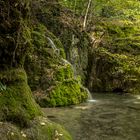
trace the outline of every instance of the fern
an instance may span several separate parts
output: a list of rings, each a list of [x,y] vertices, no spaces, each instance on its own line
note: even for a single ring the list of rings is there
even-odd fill
[[[0,91],[2,91],[6,90],[6,85],[3,85],[0,81]]]

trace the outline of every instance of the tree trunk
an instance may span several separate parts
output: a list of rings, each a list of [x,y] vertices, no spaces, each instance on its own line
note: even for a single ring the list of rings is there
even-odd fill
[[[88,4],[85,15],[83,24],[83,28],[85,31],[86,27],[87,19],[89,11],[91,4],[92,0],[89,0],[88,3]]]

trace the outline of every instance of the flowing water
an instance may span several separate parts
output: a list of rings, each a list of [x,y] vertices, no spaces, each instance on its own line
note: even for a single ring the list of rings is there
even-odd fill
[[[140,140],[140,96],[121,95],[107,94],[93,94],[93,99],[95,100],[89,100],[89,102],[77,106],[73,106],[64,108],[45,108],[43,109],[49,119],[62,125],[69,131],[72,136],[74,140]]]

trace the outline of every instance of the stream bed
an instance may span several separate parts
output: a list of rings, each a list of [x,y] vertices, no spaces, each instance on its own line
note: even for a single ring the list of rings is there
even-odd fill
[[[121,95],[109,94],[93,94],[93,99],[95,100],[90,100],[89,102],[75,106],[60,108],[43,108],[43,110],[46,114],[47,117],[51,120],[64,126],[69,132],[72,136],[74,140],[140,140],[140,96]]]

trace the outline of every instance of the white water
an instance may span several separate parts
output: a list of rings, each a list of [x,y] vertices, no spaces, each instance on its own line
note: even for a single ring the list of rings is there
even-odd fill
[[[55,54],[60,55],[60,51],[56,46],[52,39],[48,37],[47,36],[48,42],[49,40],[50,45],[54,51],[54,53],[57,53]]]
[[[139,100],[140,100],[140,95],[136,95],[138,96],[134,96]]]
[[[51,46],[54,51],[54,53],[56,53],[59,57],[60,53],[60,49],[58,49],[53,41],[50,37],[47,37],[48,40]],[[62,62],[66,65],[70,65],[72,70],[73,70],[74,73],[74,68],[72,64],[70,62],[63,58],[61,58]]]
[[[67,60],[62,58],[61,60],[65,63],[63,64],[67,64],[71,66],[73,65],[68,61]]]
[[[55,51],[57,48],[51,38],[47,37],[47,38],[50,43],[51,46]]]
[[[85,88],[84,86],[84,88],[87,92],[88,93],[88,97],[87,102],[93,103],[91,102],[97,102],[97,100],[93,99],[92,95],[88,89],[89,88]]]
[[[92,103],[95,102],[99,102],[97,100],[91,99],[93,100],[88,100],[88,102]]]

